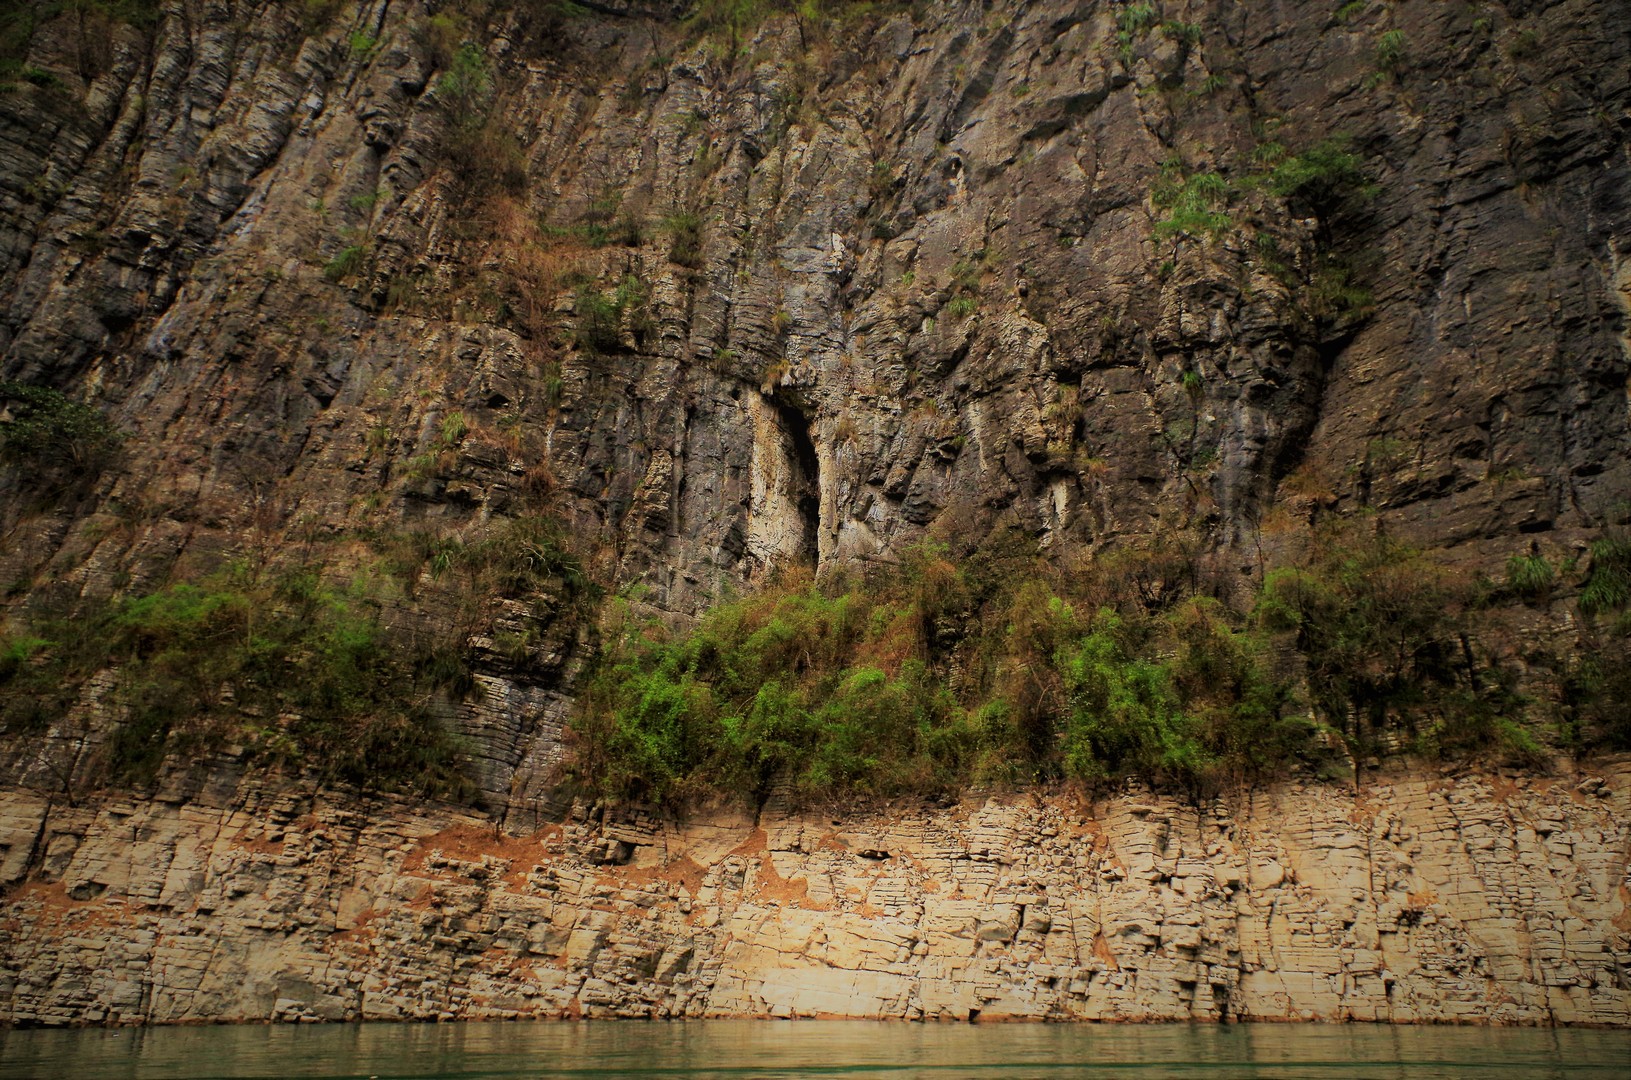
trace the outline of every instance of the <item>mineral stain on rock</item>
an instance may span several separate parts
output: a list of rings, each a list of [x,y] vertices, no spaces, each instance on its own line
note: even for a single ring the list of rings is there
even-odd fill
[[[498,1018],[533,1016],[833,1016],[922,1019],[1289,1020],[1627,1024],[1631,1014],[1623,945],[1629,769],[1621,760],[1586,800],[1564,785],[1502,794],[1482,779],[1393,774],[1357,797],[1322,785],[1299,784],[1209,805],[1131,794],[1086,806],[1069,799],[991,798],[859,816],[836,829],[809,814],[773,813],[753,822],[634,823],[569,815],[565,825],[519,835],[495,831],[487,818],[243,782],[225,802],[159,800],[68,809],[16,791],[0,800],[0,843],[7,852],[6,1019],[15,1023]],[[33,868],[14,855],[38,848],[50,853]],[[622,862],[602,857],[609,843],[630,849]]]

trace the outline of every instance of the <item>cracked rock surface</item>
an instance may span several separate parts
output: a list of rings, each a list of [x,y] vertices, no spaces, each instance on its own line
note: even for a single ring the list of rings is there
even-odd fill
[[[140,802],[111,798],[69,808],[17,789],[0,793],[0,1022],[29,1023],[545,1017],[826,1016],[905,1018],[1346,1020],[1350,1021],[1631,1024],[1631,759],[1617,758],[1589,777],[1511,778],[1409,771],[1384,775],[1358,793],[1328,785],[1290,784],[1199,806],[1134,791],[1090,805],[1059,794],[970,799],[946,808],[902,804],[833,815],[768,809],[757,822],[717,813],[682,825],[636,814],[575,811],[534,831],[503,831],[484,818],[242,781]]]
[[[1613,1],[1370,4],[1337,17],[1318,5],[1173,3],[1122,48],[1111,2],[954,3],[880,12],[832,28],[771,17],[731,49],[693,33],[666,5],[608,4],[575,19],[505,13],[466,28],[495,90],[483,105],[512,176],[493,191],[462,180],[453,135],[462,119],[423,3],[362,4],[315,24],[293,4],[166,4],[152,29],[117,28],[96,66],[79,59],[68,19],[45,22],[29,53],[57,82],[10,86],[0,130],[0,373],[85,393],[129,432],[127,465],[70,521],[47,513],[16,522],[7,579],[50,571],[105,590],[109,576],[160,577],[179,558],[233,547],[252,523],[340,530],[385,522],[455,527],[517,510],[520,475],[542,464],[601,573],[646,585],[652,604],[688,612],[777,562],[883,559],[926,532],[967,541],[1015,525],[1053,546],[1099,545],[1191,519],[1230,544],[1251,545],[1317,510],[1375,509],[1403,537],[1494,561],[1513,553],[1515,530],[1572,545],[1631,493],[1626,341],[1631,13]],[[1279,197],[1264,181],[1271,163],[1335,137],[1361,161],[1366,198]],[[1205,173],[1228,187],[1223,226],[1212,236],[1163,233],[1162,178]],[[422,464],[453,410],[475,433],[433,469]],[[584,289],[609,296],[623,284],[618,316],[586,329]]]

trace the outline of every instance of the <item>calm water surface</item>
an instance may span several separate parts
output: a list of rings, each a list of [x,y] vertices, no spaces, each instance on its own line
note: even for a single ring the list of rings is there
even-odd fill
[[[146,1029],[0,1032],[0,1076],[102,1080],[110,1078],[434,1078],[625,1077],[748,1078],[876,1077],[889,1078],[1228,1077],[1317,1080],[1365,1078],[1591,1078],[1631,1080],[1631,1032],[1561,1030],[1275,1025],[1189,1026],[969,1025],[842,1022],[707,1021],[678,1023],[558,1022],[426,1025],[240,1026]]]

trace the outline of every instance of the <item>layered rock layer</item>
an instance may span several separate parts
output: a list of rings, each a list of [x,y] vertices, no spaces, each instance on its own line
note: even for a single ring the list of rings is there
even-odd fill
[[[63,575],[92,591],[136,585],[299,524],[319,536],[405,524],[455,528],[518,509],[523,474],[543,466],[600,571],[684,612],[777,562],[886,558],[927,531],[964,542],[1015,525],[1049,545],[1101,545],[1189,521],[1252,554],[1315,511],[1372,508],[1413,539],[1504,560],[1533,533],[1569,551],[1631,494],[1626,335],[1631,15],[1611,1],[1309,5],[1170,2],[1141,22],[1114,3],[900,5],[834,24],[782,16],[706,36],[659,6],[609,2],[570,18],[530,5],[460,22],[425,5],[167,4],[152,28],[120,27],[90,60],[70,19],[43,22],[28,57],[50,76],[11,84],[0,120],[0,372],[86,393],[129,433],[127,466],[74,515],[25,515],[0,567],[9,580]],[[1273,165],[1335,138],[1355,154],[1369,186],[1276,195]],[[1161,184],[1214,175],[1210,224],[1178,231]],[[444,438],[453,411],[470,434]]]
[[[177,790],[154,802],[112,798],[68,809],[21,790],[0,796],[0,874],[9,889],[0,912],[0,1021],[36,1023],[549,1017],[835,1016],[920,1019],[1311,1020],[1631,1024],[1631,760],[1618,758],[1593,775],[1526,778],[1410,772],[1385,776],[1362,790],[1298,783],[1198,806],[1133,791],[1092,805],[1057,793],[821,813],[768,810],[756,822],[718,813],[685,824],[581,812],[519,835],[483,818],[246,781]]]

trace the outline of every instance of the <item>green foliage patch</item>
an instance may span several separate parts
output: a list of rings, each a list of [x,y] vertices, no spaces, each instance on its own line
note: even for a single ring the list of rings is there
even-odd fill
[[[603,290],[591,283],[581,284],[574,293],[574,314],[576,318],[573,333],[574,343],[588,355],[602,355],[614,352],[621,348],[623,331],[626,327],[638,340],[651,332],[655,327],[650,313],[650,290],[641,279],[630,272],[612,290]]]
[[[1580,608],[1588,614],[1597,615],[1624,608],[1631,603],[1631,537],[1621,533],[1614,533],[1596,540],[1590,547],[1590,569],[1579,598]]]
[[[703,266],[702,220],[699,214],[687,211],[681,211],[664,218],[660,226],[672,237],[669,256],[672,262],[690,269],[699,269]]]
[[[474,534],[393,533],[363,536],[378,557],[354,578],[337,577],[314,562],[263,570],[238,562],[211,574],[113,600],[39,611],[0,632],[0,732],[25,735],[55,728],[59,738],[91,733],[83,703],[93,696],[118,719],[97,774],[122,782],[147,783],[164,763],[235,744],[262,764],[293,766],[333,782],[461,800],[474,793],[463,771],[467,748],[447,726],[456,704],[477,690],[466,642],[489,623],[491,598],[548,594],[563,602],[552,617],[576,619],[597,595],[554,520],[532,515],[493,519]],[[435,594],[435,624],[404,616],[406,600],[422,590]],[[506,643],[511,663],[527,662],[527,630]],[[450,413],[443,428],[463,426],[463,417]],[[100,691],[91,682],[106,672],[110,682]]]
[[[327,280],[337,283],[356,277],[364,271],[372,255],[372,242],[366,241],[349,244],[338,252],[333,259],[324,265],[323,274]]]
[[[1154,226],[1157,238],[1168,239],[1181,236],[1196,238],[1215,237],[1232,228],[1234,223],[1226,210],[1232,195],[1231,184],[1216,171],[1187,174],[1179,162],[1173,160],[1163,164],[1161,174],[1151,193],[1152,204],[1168,213]]]
[[[1316,752],[1307,718],[1294,713],[1288,680],[1273,665],[1265,640],[1244,615],[1186,591],[1168,579],[1179,567],[1155,555],[1107,559],[1070,589],[1033,559],[981,556],[957,566],[938,548],[912,551],[899,571],[870,582],[824,582],[793,576],[754,596],[720,605],[688,632],[677,633],[622,612],[572,732],[577,780],[605,796],[678,804],[712,795],[758,802],[780,788],[805,801],[852,794],[933,793],[977,783],[1022,783],[1061,776],[1095,784],[1137,774],[1199,790],[1278,765],[1293,755]]]
[[[1552,706],[1516,693],[1515,673],[1483,647],[1487,587],[1384,535],[1349,525],[1317,532],[1301,557],[1271,570],[1254,594],[1229,602],[1214,593],[1193,545],[1109,552],[1062,573],[1029,554],[983,551],[954,564],[941,548],[919,548],[889,575],[863,581],[788,577],[752,596],[722,604],[686,631],[639,619],[624,605],[571,730],[575,780],[601,796],[675,804],[720,797],[756,804],[778,791],[806,801],[851,795],[947,792],[974,784],[1020,784],[1059,778],[1100,786],[1131,776],[1197,794],[1302,767],[1325,775],[1401,748],[1430,757],[1484,753],[1519,762],[1541,753],[1542,738],[1529,718]],[[1575,714],[1574,745],[1631,740],[1617,697],[1627,665],[1609,663],[1631,636],[1604,634],[1591,660],[1569,669],[1564,704]],[[1595,574],[1615,574],[1621,550],[1604,544]]]
[[[1159,12],[1154,4],[1140,0],[1121,7],[1116,16],[1116,36],[1118,55],[1124,66],[1130,66],[1133,60],[1135,43],[1159,22]]]
[[[42,386],[0,381],[0,461],[16,467],[28,485],[48,486],[95,475],[110,462],[122,443],[121,436],[99,412],[55,390]]]
[[[471,792],[461,770],[462,742],[447,730],[437,703],[462,684],[463,662],[452,642],[405,640],[384,622],[385,596],[360,580],[340,587],[324,581],[313,566],[259,576],[240,564],[206,578],[64,615],[39,619],[24,631],[0,638],[0,720],[8,731],[36,730],[65,718],[89,676],[106,669],[115,672],[111,700],[124,716],[109,744],[107,769],[117,781],[148,782],[167,758],[241,741],[255,757],[314,769],[327,779],[374,788],[462,798]]]
[[[1539,554],[1513,555],[1507,562],[1505,576],[1506,587],[1514,595],[1530,600],[1543,600],[1549,596],[1558,577],[1551,562]]]
[[[1301,153],[1287,156],[1277,143],[1264,144],[1259,150],[1272,145],[1278,152],[1272,156],[1272,167],[1264,179],[1264,185],[1273,194],[1292,201],[1321,216],[1327,216],[1349,198],[1369,198],[1377,190],[1367,179],[1360,160],[1350,149],[1348,140],[1337,135],[1320,140]]]

